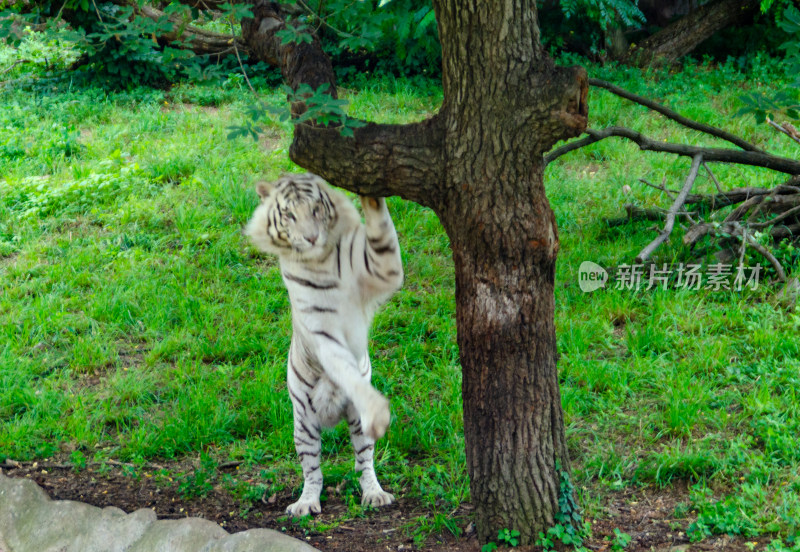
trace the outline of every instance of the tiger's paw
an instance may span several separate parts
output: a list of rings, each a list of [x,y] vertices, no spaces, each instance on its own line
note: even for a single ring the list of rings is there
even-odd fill
[[[301,499],[287,507],[286,514],[292,517],[302,517],[311,514],[319,514],[321,511],[321,507],[319,499],[311,500],[305,500]]]
[[[361,202],[362,208],[367,209],[371,209],[376,210],[380,208],[384,202],[384,198],[377,198],[366,196],[359,196]]]
[[[390,423],[391,417],[389,405],[389,401],[384,396],[375,391],[375,395],[367,406],[366,412],[362,414],[361,425],[365,435],[375,441],[381,438],[386,432]]]
[[[391,504],[396,500],[393,494],[386,492],[379,488],[379,489],[363,493],[361,504],[363,506],[369,506],[378,507],[387,506]]]

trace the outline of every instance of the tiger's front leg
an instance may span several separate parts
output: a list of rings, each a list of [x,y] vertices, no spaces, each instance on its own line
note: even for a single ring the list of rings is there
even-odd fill
[[[348,409],[347,418],[350,431],[351,441],[355,454],[355,471],[362,473],[359,480],[362,491],[361,505],[377,507],[389,505],[393,503],[395,499],[394,495],[383,490],[377,479],[374,468],[374,458],[375,440],[364,434],[356,409],[351,405]]]
[[[367,253],[366,267],[369,272],[377,277],[385,291],[393,292],[401,287],[403,280],[403,270],[397,233],[386,204],[385,198],[376,198],[365,196],[360,196],[362,207],[364,211],[367,242]]]

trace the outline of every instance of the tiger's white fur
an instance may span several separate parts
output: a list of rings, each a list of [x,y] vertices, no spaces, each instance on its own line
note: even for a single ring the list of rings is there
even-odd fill
[[[286,176],[271,184],[260,183],[256,189],[262,201],[244,231],[258,249],[278,255],[282,274],[291,301],[293,333],[288,358],[288,389],[293,406],[295,446],[302,465],[304,484],[301,498],[287,508],[288,515],[299,516],[321,512],[320,497],[323,481],[320,465],[320,429],[336,425],[343,418],[347,419],[356,459],[355,469],[361,472],[362,504],[376,506],[391,504],[395,497],[382,489],[375,475],[373,457],[375,441],[384,435],[390,422],[389,401],[371,385],[371,365],[367,348],[368,333],[375,311],[402,285],[403,275],[397,235],[384,199],[361,197],[365,218],[363,225],[355,207],[344,194],[333,189],[315,174]]]

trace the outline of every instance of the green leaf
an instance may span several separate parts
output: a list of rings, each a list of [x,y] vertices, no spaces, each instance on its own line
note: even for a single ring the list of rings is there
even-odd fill
[[[435,12],[431,9],[422,19],[416,29],[414,33],[414,40],[420,40],[427,30],[430,25],[435,23]]]
[[[228,126],[227,128],[232,131],[227,136],[227,140],[233,140],[237,138],[250,136],[254,141],[258,141],[258,135],[262,130],[259,126],[254,126],[248,122],[248,124],[244,126]]]
[[[236,21],[240,21],[245,18],[253,18],[254,16],[250,8],[253,6],[246,4],[232,4],[227,2],[220,5],[223,17],[232,19]]]
[[[300,23],[295,26],[293,25],[288,25],[283,29],[275,33],[275,36],[281,39],[281,43],[284,44],[297,43],[295,44],[309,43],[313,42],[313,37],[308,27],[304,24]]]

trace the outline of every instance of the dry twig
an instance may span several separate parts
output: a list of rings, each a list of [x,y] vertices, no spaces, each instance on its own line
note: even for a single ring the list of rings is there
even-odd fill
[[[764,151],[746,141],[734,135],[716,127],[698,122],[683,116],[672,110],[654,101],[623,89],[605,81],[594,78],[588,78],[589,85],[603,88],[614,94],[649,108],[682,125],[704,133],[727,141],[747,151],[758,152]]]
[[[773,240],[800,235],[800,160],[768,154],[748,142],[719,128],[693,121],[658,103],[597,79],[589,79],[589,85],[600,87],[655,111],[680,124],[737,145],[743,150],[704,147],[657,141],[626,127],[612,126],[601,130],[587,129],[586,135],[551,151],[544,159],[546,164],[567,153],[610,137],[621,137],[633,141],[641,150],[668,153],[693,158],[692,169],[680,192],[666,188],[664,181],[660,186],[642,179],[642,183],[666,193],[673,201],[669,210],[647,209],[630,205],[625,206],[627,217],[607,221],[611,227],[636,219],[666,219],[665,224],[658,237],[645,247],[635,260],[639,263],[644,262],[671,234],[677,217],[683,217],[691,222],[692,226],[686,230],[683,240],[687,245],[693,246],[706,235],[736,236],[741,242],[740,264],[747,246],[751,247],[771,263],[781,281],[785,281],[785,271],[772,253],[754,239],[750,231],[768,228]],[[773,188],[744,187],[724,192],[721,184],[708,165],[711,161],[760,167],[792,175],[789,181]],[[696,222],[684,207],[690,205],[712,210],[735,206],[722,223]],[[701,163],[717,189],[717,194],[689,194],[697,175]],[[770,125],[800,142],[800,133],[790,126],[780,125],[770,121]],[[743,219],[754,220],[757,215],[773,217],[768,220],[748,224]]]
[[[669,236],[673,229],[676,216],[683,206],[689,193],[696,179],[700,165],[703,159],[702,154],[697,154],[693,159],[692,165],[688,176],[683,187],[673,203],[667,214],[664,229],[660,232],[659,236],[643,249],[636,258],[636,263],[644,263],[650,256]]]
[[[769,119],[767,119],[768,124],[777,130],[781,132],[786,135],[800,145],[800,136],[794,126],[787,123],[781,125]]]
[[[555,159],[569,152],[613,136],[626,138],[636,143],[641,150],[669,153],[677,155],[692,157],[700,153],[706,161],[733,163],[761,167],[792,175],[800,175],[800,161],[755,151],[743,151],[720,148],[712,148],[665,142],[660,142],[649,138],[634,130],[617,126],[611,126],[602,130],[586,129],[587,136],[568,143],[554,150],[545,156],[545,162],[550,163]]]

